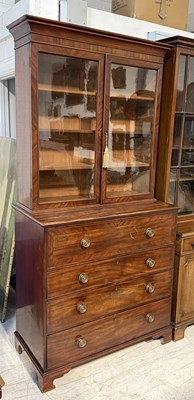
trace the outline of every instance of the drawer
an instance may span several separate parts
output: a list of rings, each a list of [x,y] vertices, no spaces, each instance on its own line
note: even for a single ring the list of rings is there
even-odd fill
[[[88,262],[93,262],[112,258],[116,256],[128,254],[133,251],[133,252],[155,248],[159,248],[168,245],[173,244],[175,237],[174,227],[175,225],[175,214],[160,214],[147,217],[135,217],[111,220],[101,223],[82,226],[51,228],[48,231],[48,256],[47,263],[49,268],[57,267],[65,265]],[[151,237],[153,231],[153,236]]]
[[[147,302],[171,296],[171,286],[172,271],[170,270],[165,272],[156,274],[151,274],[147,277],[135,279],[130,282],[102,288],[94,291],[88,291],[82,294],[68,298],[62,297],[59,299],[49,301],[47,305],[47,332],[49,333],[65,329],[94,320],[106,315],[118,312],[122,310],[131,308]]]
[[[120,345],[127,346],[129,341],[137,338],[137,339],[144,335],[151,337],[152,332],[169,325],[170,321],[171,302],[167,299],[156,302],[153,302],[143,306],[130,310],[90,323],[68,330],[50,335],[47,338],[47,369],[66,365],[77,364],[80,362],[87,361],[87,357],[96,356],[100,356],[104,354],[108,351],[114,351]]]
[[[152,270],[157,272],[163,269],[168,269],[173,267],[174,253],[174,247],[159,249],[141,252],[134,255],[101,262],[101,263],[90,264],[86,263],[83,265],[72,268],[67,267],[51,270],[50,269],[47,275],[47,297],[51,298],[60,296],[72,291],[79,290],[84,290],[91,287],[103,286],[129,279],[130,275],[149,274]]]
[[[183,252],[188,252],[192,253],[193,252],[194,254],[194,237],[188,237],[190,238],[185,238],[183,241]]]

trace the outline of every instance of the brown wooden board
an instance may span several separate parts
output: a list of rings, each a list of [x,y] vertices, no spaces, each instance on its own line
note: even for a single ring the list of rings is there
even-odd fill
[[[15,156],[16,140],[10,138],[0,137],[0,318],[3,323],[6,316],[7,302],[9,293],[10,281],[13,260],[14,248],[14,214],[12,205],[16,198],[16,175]]]

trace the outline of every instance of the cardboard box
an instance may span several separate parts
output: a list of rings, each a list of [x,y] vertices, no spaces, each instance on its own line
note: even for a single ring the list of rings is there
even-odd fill
[[[139,0],[112,0],[112,12],[122,15],[163,25],[171,27],[182,30],[186,30],[187,26],[189,0]]]
[[[111,12],[112,4],[112,0],[87,0],[87,7],[89,7],[97,9],[104,11]]]

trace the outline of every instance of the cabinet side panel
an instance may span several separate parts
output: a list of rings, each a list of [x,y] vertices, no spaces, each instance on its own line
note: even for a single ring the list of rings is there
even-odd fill
[[[43,348],[44,318],[44,304],[43,300],[44,292],[43,271],[44,265],[44,232],[43,228],[19,212],[16,212],[16,329],[38,361],[41,366],[43,366]]]
[[[176,103],[176,82],[175,80],[176,72],[178,69],[178,63],[175,63],[176,55],[173,51],[166,59],[164,67],[163,84],[161,107],[160,124],[159,132],[158,153],[157,160],[156,183],[156,199],[163,201],[168,201],[168,193],[170,174],[171,153],[173,137],[174,123],[174,114]]]
[[[180,259],[179,255],[176,254],[175,256],[174,269],[173,287],[172,302],[172,308],[171,319],[173,323],[176,323],[181,321],[179,319],[180,305],[181,292],[182,276],[181,271],[179,267]]]
[[[194,298],[193,294],[194,280],[194,254],[190,254],[185,256],[180,257],[181,279],[182,277],[181,282],[179,282],[180,287],[179,292],[180,290],[180,302],[179,315],[180,321],[184,321],[188,319],[192,319],[193,321],[194,313]]]
[[[31,97],[30,93],[31,89],[31,80],[30,51],[31,45],[27,45],[16,50],[16,80],[15,78],[16,85],[16,125],[17,143],[16,141],[17,149],[17,165],[18,187],[18,201],[31,209],[32,174],[31,145],[31,133],[32,129],[31,112]]]

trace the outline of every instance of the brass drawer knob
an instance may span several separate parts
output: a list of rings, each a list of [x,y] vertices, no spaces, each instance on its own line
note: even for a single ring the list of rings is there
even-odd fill
[[[90,240],[88,238],[85,238],[81,239],[81,246],[84,248],[88,248],[90,245]]]
[[[146,321],[149,323],[153,323],[154,321],[154,315],[150,313],[149,312],[146,316]]]
[[[80,302],[77,306],[77,310],[80,314],[84,314],[87,310],[87,306],[85,304],[81,303]]]
[[[79,281],[84,284],[86,284],[88,282],[89,278],[87,274],[83,273],[82,272],[79,276]]]
[[[152,238],[154,236],[154,232],[152,228],[147,228],[146,232],[146,236],[149,238]]]
[[[79,337],[81,338],[78,338],[76,342],[77,342],[77,346],[80,348],[81,348],[85,347],[87,343],[86,339],[83,338],[83,337]]]
[[[146,286],[146,292],[151,294],[152,293],[153,293],[155,289],[153,285],[150,283],[149,282]]]
[[[155,261],[153,259],[149,258],[146,260],[146,264],[148,268],[153,268],[155,264]]]

